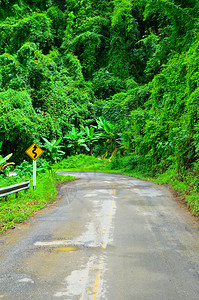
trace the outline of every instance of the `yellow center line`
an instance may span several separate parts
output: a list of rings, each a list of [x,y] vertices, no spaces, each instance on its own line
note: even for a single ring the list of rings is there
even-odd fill
[[[94,285],[93,288],[93,292],[90,292],[91,295],[92,293],[92,298],[93,300],[96,299],[97,295],[97,291],[99,286],[100,281],[100,277],[102,269],[102,267],[100,267],[100,264],[102,264],[103,257],[104,255],[104,250],[107,248],[102,248],[101,262],[100,260],[99,265],[99,270],[97,272]],[[106,231],[109,226],[109,224],[110,224],[113,211],[114,204],[114,200],[113,198],[110,211],[108,219],[107,227],[104,227],[104,231]],[[115,189],[112,190],[113,196],[114,196],[116,191],[115,190]]]
[[[96,276],[95,283],[93,288],[93,292],[92,299],[96,299],[97,295],[97,292],[100,281],[101,269],[99,269]]]

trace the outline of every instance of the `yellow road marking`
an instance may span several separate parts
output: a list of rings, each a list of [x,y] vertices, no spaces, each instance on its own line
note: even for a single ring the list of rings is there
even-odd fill
[[[93,291],[89,291],[88,294],[91,295],[93,300],[96,299],[97,295],[97,291],[99,286],[100,281],[100,277],[102,269],[102,268],[99,267],[99,268],[96,275],[95,282],[93,287]],[[113,211],[114,204],[114,200],[112,200],[111,208],[110,211],[108,219],[108,223],[106,227],[104,227],[104,233],[109,227],[109,223],[110,225],[111,218]],[[107,248],[102,248],[102,254],[101,259],[103,259],[104,251]],[[116,189],[112,190],[114,196],[115,194],[115,190]],[[102,260],[101,262],[100,260],[99,265],[102,264]]]
[[[63,247],[55,248],[52,250],[57,251],[76,251],[80,249],[79,247],[72,246],[70,247]]]

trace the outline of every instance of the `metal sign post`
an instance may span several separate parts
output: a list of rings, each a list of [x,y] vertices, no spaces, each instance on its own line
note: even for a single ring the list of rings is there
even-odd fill
[[[33,160],[33,188],[35,191],[36,187],[36,160]]]
[[[26,153],[26,155],[27,153],[32,160],[33,158],[33,188],[35,191],[36,187],[36,161],[39,156],[42,155],[43,151],[36,143],[34,143],[25,151]]]

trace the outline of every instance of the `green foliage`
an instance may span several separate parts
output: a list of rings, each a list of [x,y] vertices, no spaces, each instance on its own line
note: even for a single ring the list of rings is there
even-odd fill
[[[24,43],[21,48],[17,51],[17,59],[23,66],[27,67],[28,64],[30,59],[34,59],[36,53],[38,49],[36,44],[34,43],[26,42],[28,43]]]
[[[31,164],[28,162],[24,160],[20,165],[16,166],[15,171],[20,178],[27,177],[31,177],[33,172],[33,168],[32,164]]]
[[[32,177],[33,171],[33,167],[32,163],[27,162],[29,161],[24,160],[21,164],[16,166],[15,171],[16,172],[18,177],[22,178],[24,177],[28,178]],[[38,159],[37,160],[37,174],[44,174],[47,170],[50,174],[51,173],[53,169],[51,164],[44,159],[40,158]]]
[[[84,137],[85,141],[86,144],[89,149],[90,154],[92,154],[93,145],[97,142],[98,142],[100,138],[100,134],[96,132],[94,127],[90,126],[92,127],[84,126],[86,127],[82,127],[83,131],[84,131],[85,135]]]
[[[65,153],[64,151],[60,150],[60,149],[64,147],[60,145],[60,143],[62,140],[62,138],[58,139],[59,140],[54,140],[50,141],[47,139],[43,137],[44,142],[45,142],[42,147],[45,149],[45,153],[44,153],[47,159],[50,163],[57,163]]]
[[[0,55],[0,62],[1,66],[0,71],[0,86],[1,90],[5,90],[9,88],[18,88],[23,86],[23,84],[24,80],[22,79],[23,75],[23,71],[20,67],[20,66],[19,62],[15,59],[15,57],[9,54],[5,53],[5,54]]]
[[[78,58],[70,53],[62,57],[62,63],[66,68],[70,77],[75,80],[83,80],[82,67],[80,62]]]
[[[199,85],[198,0],[134,0],[111,1],[105,0],[60,0],[38,1],[14,0],[12,1],[2,1],[0,11],[0,137],[3,153],[14,153],[14,161],[21,163],[25,156],[24,150],[34,141],[41,143],[43,137],[49,150],[47,159],[52,162],[60,158],[59,151],[64,144],[65,155],[80,153],[87,153],[106,156],[112,159],[113,153],[112,167],[121,166],[122,169],[135,170],[152,175],[163,174],[171,170],[182,187],[188,173],[195,177],[199,153],[199,128],[198,121]],[[64,143],[61,139],[65,136]]]
[[[81,150],[81,149],[85,149],[88,151],[90,150],[86,144],[86,142],[84,136],[84,131],[82,130],[79,131],[76,127],[72,127],[72,130],[65,135],[65,138],[67,142],[66,146],[70,151],[70,155],[74,153],[75,154],[80,154]]]
[[[107,122],[103,116],[102,116],[97,120],[96,121],[98,125],[98,129],[100,130],[100,135],[101,139],[105,141],[106,148],[103,150],[107,151],[105,153],[105,157],[109,155],[113,155],[116,150],[116,140],[117,134],[116,129],[114,125],[108,121]]]
[[[120,153],[124,156],[129,155],[129,153],[131,153],[134,148],[134,141],[132,133],[129,127],[127,127],[127,129],[123,131],[124,132],[118,134],[119,137],[116,140],[117,143],[119,147],[118,146]]]
[[[96,69],[97,65],[97,58],[96,60],[97,52],[99,51],[101,43],[101,35],[97,33],[89,31],[87,31],[76,36],[73,40],[72,46],[75,54],[78,54],[83,68],[84,74],[86,78],[91,78],[92,72]],[[84,50],[82,52],[81,48],[82,49]]]
[[[51,6],[53,7],[48,8],[47,12],[47,16],[51,21],[51,26],[53,30],[51,30],[54,36],[54,39],[56,39],[56,43],[57,45],[61,45],[62,39],[62,35],[65,28],[66,22],[66,20],[64,14],[60,8],[56,6]]]
[[[48,52],[53,42],[53,36],[51,30],[51,20],[44,13],[40,14],[41,13],[36,13],[32,15],[24,18],[17,23],[12,26],[12,29],[13,33],[10,45],[9,50],[12,53],[17,51],[24,43],[29,42],[33,42],[37,43],[38,46]]]
[[[105,99],[109,98],[115,94],[121,92],[123,89],[124,91],[124,82],[119,78],[112,75],[114,74],[110,74],[107,69],[102,68],[94,74],[92,82],[93,92],[94,90],[95,96],[99,99]]]
[[[56,169],[61,170],[88,171],[100,171],[100,169],[103,173],[105,170],[109,170],[110,172],[110,166],[109,168],[110,163],[109,161],[95,157],[96,156],[91,156],[83,154],[79,154],[79,155],[72,156],[68,156],[67,159],[62,160],[56,167]]]
[[[31,99],[29,95],[26,91],[22,92],[18,92],[13,90],[8,90],[5,92],[0,93],[0,113],[1,117],[0,130],[0,137],[1,141],[4,141],[3,148],[10,152],[12,143],[12,149],[14,153],[20,156],[19,153],[24,149],[24,145],[30,144],[37,136],[39,128],[38,124],[35,127],[35,123],[39,122],[39,119],[34,110],[32,106]],[[14,157],[15,162],[19,160]]]
[[[128,172],[133,170],[138,166],[139,162],[139,158],[135,155],[129,154],[131,155],[126,156],[122,156],[118,155],[111,160],[110,167],[113,170],[119,170],[124,172]]]
[[[138,38],[140,34],[138,26],[137,17],[133,13],[133,5],[130,0],[125,0],[119,1],[115,0],[113,12],[111,16],[112,21],[110,45],[109,57],[109,70],[115,74],[119,74],[120,77],[126,79],[130,76],[134,75],[139,76],[140,67],[139,60],[136,53],[137,52],[136,45]]]

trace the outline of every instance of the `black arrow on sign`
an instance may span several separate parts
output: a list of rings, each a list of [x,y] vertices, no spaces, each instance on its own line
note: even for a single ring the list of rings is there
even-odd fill
[[[32,151],[33,155],[34,153],[34,158],[38,157],[37,156],[37,153],[35,152],[37,148],[37,146],[35,144]]]

